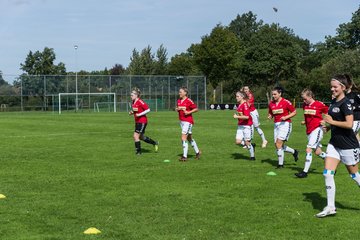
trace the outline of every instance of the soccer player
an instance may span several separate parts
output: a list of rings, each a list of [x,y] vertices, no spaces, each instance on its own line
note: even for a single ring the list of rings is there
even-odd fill
[[[349,75],[345,74],[343,75],[346,77],[349,88],[347,89],[346,96],[349,100],[351,103],[353,107],[353,113],[354,119],[353,128],[352,128],[359,142],[360,140],[359,133],[358,133],[360,129],[360,95],[359,90],[358,88],[350,77]]]
[[[249,106],[247,102],[247,96],[245,92],[237,92],[236,95],[236,99],[239,104],[238,108],[237,109],[237,113],[233,114],[234,119],[238,119],[238,126],[236,136],[236,144],[240,145],[244,140],[245,145],[249,151],[250,153],[250,160],[255,160],[255,158],[254,151],[255,153],[254,147],[251,143],[252,135],[252,123],[253,125],[251,114],[250,116],[250,111]]]
[[[140,140],[144,140],[143,141],[154,146],[156,153],[158,150],[158,142],[146,136],[144,136],[146,127],[147,125],[147,119],[146,114],[150,112],[150,110],[148,106],[144,101],[140,99],[140,95],[141,93],[139,89],[138,88],[134,88],[131,93],[132,106],[132,110],[129,113],[129,115],[134,115],[135,121],[135,129],[133,137],[134,137],[136,153],[137,155],[141,155],[141,145]]]
[[[254,97],[251,91],[248,86],[244,86],[241,91],[244,91],[246,94],[248,99],[247,101],[249,105],[250,109],[250,113],[252,118],[253,124],[253,126],[257,132],[260,136],[262,140],[262,148],[264,148],[266,147],[268,142],[265,137],[264,133],[260,127],[260,123],[259,116],[257,109],[255,107],[254,102]]]
[[[292,130],[291,118],[296,115],[296,110],[290,101],[282,97],[283,92],[283,88],[279,87],[275,87],[272,91],[272,96],[273,100],[269,104],[268,111],[269,109],[268,115],[268,119],[274,119],[274,138],[277,156],[278,158],[278,164],[277,168],[284,168],[284,152],[288,152],[292,154],[296,162],[298,159],[298,151],[285,145],[285,142],[288,141],[290,135]]]
[[[192,114],[198,111],[196,104],[188,97],[188,91],[187,87],[181,87],[179,90],[179,99],[177,100],[177,104],[176,111],[178,111],[180,123],[180,125],[182,132],[181,138],[183,147],[183,156],[178,160],[183,162],[187,161],[188,149],[188,140],[196,153],[196,159],[200,159],[201,152],[198,147],[196,141],[192,137],[192,129],[194,122]]]
[[[301,94],[304,102],[303,106],[304,114],[304,119],[306,120],[301,123],[306,125],[306,132],[308,139],[308,143],[306,149],[306,154],[305,165],[303,171],[295,174],[298,178],[306,178],[310,167],[312,162],[312,154],[314,148],[315,154],[325,160],[326,154],[322,151],[320,143],[323,137],[323,130],[321,124],[322,119],[322,114],[327,114],[329,108],[325,104],[319,101],[315,100],[314,95],[312,91],[308,89],[304,89]]]
[[[360,186],[360,175],[358,171],[359,151],[359,143],[356,138],[354,131],[352,130],[353,124],[353,108],[350,101],[346,98],[345,93],[346,89],[348,88],[346,76],[342,75],[336,75],[331,80],[331,90],[334,97],[335,97],[331,102],[329,109],[328,114],[324,116],[324,120],[322,121],[323,127],[325,131],[331,130],[331,137],[327,149],[327,155],[325,159],[325,168],[323,172],[325,182],[327,197],[327,206],[320,213],[316,214],[316,217],[324,217],[336,214],[335,199],[335,187],[334,174],[340,161],[344,163],[352,179]]]

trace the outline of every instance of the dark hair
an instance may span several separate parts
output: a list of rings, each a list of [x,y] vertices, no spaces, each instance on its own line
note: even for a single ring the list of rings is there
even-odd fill
[[[336,74],[338,75],[334,75],[331,80],[332,82],[332,80],[336,80],[337,81],[347,89],[349,89],[351,87],[351,83],[352,81],[349,75],[347,74]]]
[[[187,96],[189,92],[187,87],[183,86],[179,88],[182,89],[184,92],[185,90],[186,96]]]
[[[276,91],[280,94],[282,95],[284,91],[285,90],[281,87],[279,86],[275,86],[277,87],[274,87],[272,91]]]
[[[313,92],[309,89],[305,88],[301,93],[302,94],[304,94],[314,99],[315,99],[315,96]]]
[[[359,88],[355,83],[350,76],[351,75],[345,74],[344,75],[346,78],[350,89],[355,91],[358,92],[359,92]]]

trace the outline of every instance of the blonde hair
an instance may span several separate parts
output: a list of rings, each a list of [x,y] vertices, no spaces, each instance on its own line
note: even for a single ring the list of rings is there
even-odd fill
[[[137,97],[140,97],[141,93],[140,89],[136,87],[133,88],[131,93],[133,93],[137,95]]]
[[[187,97],[189,92],[187,87],[183,86],[179,88],[182,89],[186,94]]]
[[[248,100],[248,98],[247,94],[243,91],[237,91],[235,95],[239,94],[243,99]]]
[[[305,89],[300,93],[303,95],[305,95],[314,99],[315,99],[315,95],[314,94],[311,90],[306,88],[307,89]]]

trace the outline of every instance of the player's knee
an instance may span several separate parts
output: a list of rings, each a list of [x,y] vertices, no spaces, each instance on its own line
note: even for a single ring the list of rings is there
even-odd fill
[[[236,139],[235,143],[238,145],[240,145],[242,142],[242,140],[240,139]]]

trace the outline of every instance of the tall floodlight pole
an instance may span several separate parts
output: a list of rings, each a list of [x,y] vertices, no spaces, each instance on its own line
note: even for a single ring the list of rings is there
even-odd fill
[[[76,112],[78,112],[78,81],[77,76],[78,72],[77,65],[77,53],[78,45],[74,45],[75,53],[75,69],[76,67],[75,72],[75,86],[76,84],[75,89],[76,92],[75,97],[75,104]]]

